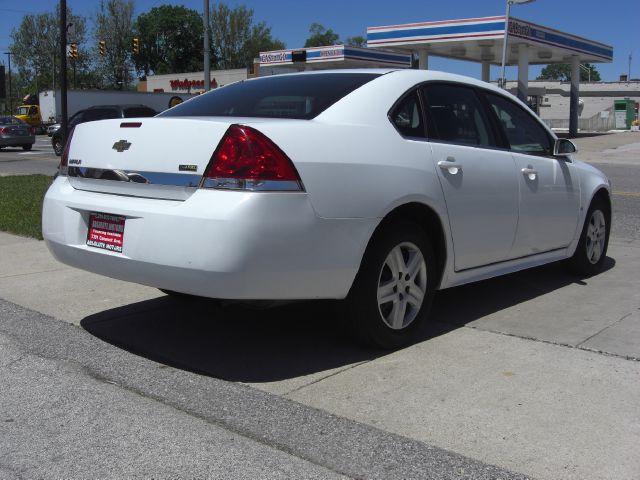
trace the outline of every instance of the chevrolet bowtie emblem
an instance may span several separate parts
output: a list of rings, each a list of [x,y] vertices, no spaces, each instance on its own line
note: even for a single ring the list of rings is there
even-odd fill
[[[124,151],[129,149],[131,145],[131,143],[123,139],[121,139],[113,144],[112,149],[113,149],[120,153]]]

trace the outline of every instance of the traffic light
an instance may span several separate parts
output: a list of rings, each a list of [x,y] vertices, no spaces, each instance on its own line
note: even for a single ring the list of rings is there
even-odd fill
[[[132,50],[134,54],[139,54],[140,50],[140,45],[139,38],[137,37],[133,37],[132,42]]]
[[[106,55],[107,48],[106,45],[106,41],[102,40],[100,40],[99,43],[99,54],[102,56]]]
[[[78,47],[77,43],[72,43],[69,45],[68,56],[69,58],[73,59],[77,59],[78,57]]]

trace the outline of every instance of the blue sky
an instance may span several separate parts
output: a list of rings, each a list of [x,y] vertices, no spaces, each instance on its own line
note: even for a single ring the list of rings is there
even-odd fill
[[[334,30],[343,40],[350,36],[359,35],[366,36],[366,26],[372,26],[453,19],[504,14],[506,0],[452,0],[446,1],[412,0],[398,1],[366,0],[329,0],[317,1],[295,0],[226,0],[230,6],[243,4],[254,9],[256,20],[265,22],[272,27],[273,36],[285,42],[288,49],[303,46],[311,23],[316,22]],[[633,54],[631,73],[633,78],[640,78],[640,0],[538,0],[534,3],[513,7],[511,15],[605,43],[614,46],[614,60],[612,64],[597,65],[603,80],[617,80],[621,73],[627,73],[629,52]],[[11,30],[18,26],[24,14],[51,11],[56,2],[52,0],[0,0],[0,53],[8,50]],[[480,78],[480,64],[431,57],[429,68],[468,75]],[[162,4],[179,4],[201,11],[203,0],[168,1],[163,0],[135,0],[137,14]],[[88,0],[66,0],[74,12],[92,19],[100,2]],[[535,78],[542,67],[531,66],[529,78]],[[507,68],[507,78],[515,78],[517,74],[515,68]],[[496,78],[499,74],[497,67],[492,67],[491,78]],[[6,56],[2,55],[0,62],[6,63]]]

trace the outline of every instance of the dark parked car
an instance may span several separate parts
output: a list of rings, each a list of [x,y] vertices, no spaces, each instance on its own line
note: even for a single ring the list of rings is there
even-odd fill
[[[30,150],[35,142],[35,129],[23,121],[13,116],[0,116],[0,149],[6,147],[22,147],[25,151]]]
[[[99,120],[121,118],[148,117],[152,117],[159,113],[149,107],[142,105],[104,105],[100,106],[94,106],[84,110],[79,111],[70,118],[68,124],[68,132],[77,125],[82,123]],[[61,156],[64,149],[61,132],[59,129],[52,134],[52,144],[55,154]]]

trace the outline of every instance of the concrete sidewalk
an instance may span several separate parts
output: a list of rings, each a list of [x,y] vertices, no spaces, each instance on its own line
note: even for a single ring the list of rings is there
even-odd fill
[[[393,433],[541,479],[637,479],[640,468],[640,360],[640,243],[612,238],[606,272],[589,279],[577,279],[564,273],[562,266],[552,265],[438,293],[434,309],[434,322],[430,336],[415,346],[386,355],[354,347],[340,332],[340,320],[322,301],[257,312],[237,307],[220,310],[206,301],[176,302],[156,290],[101,277],[60,265],[47,252],[44,243],[0,233],[0,297],[82,327],[94,336],[153,360],[229,381],[237,382]]]

